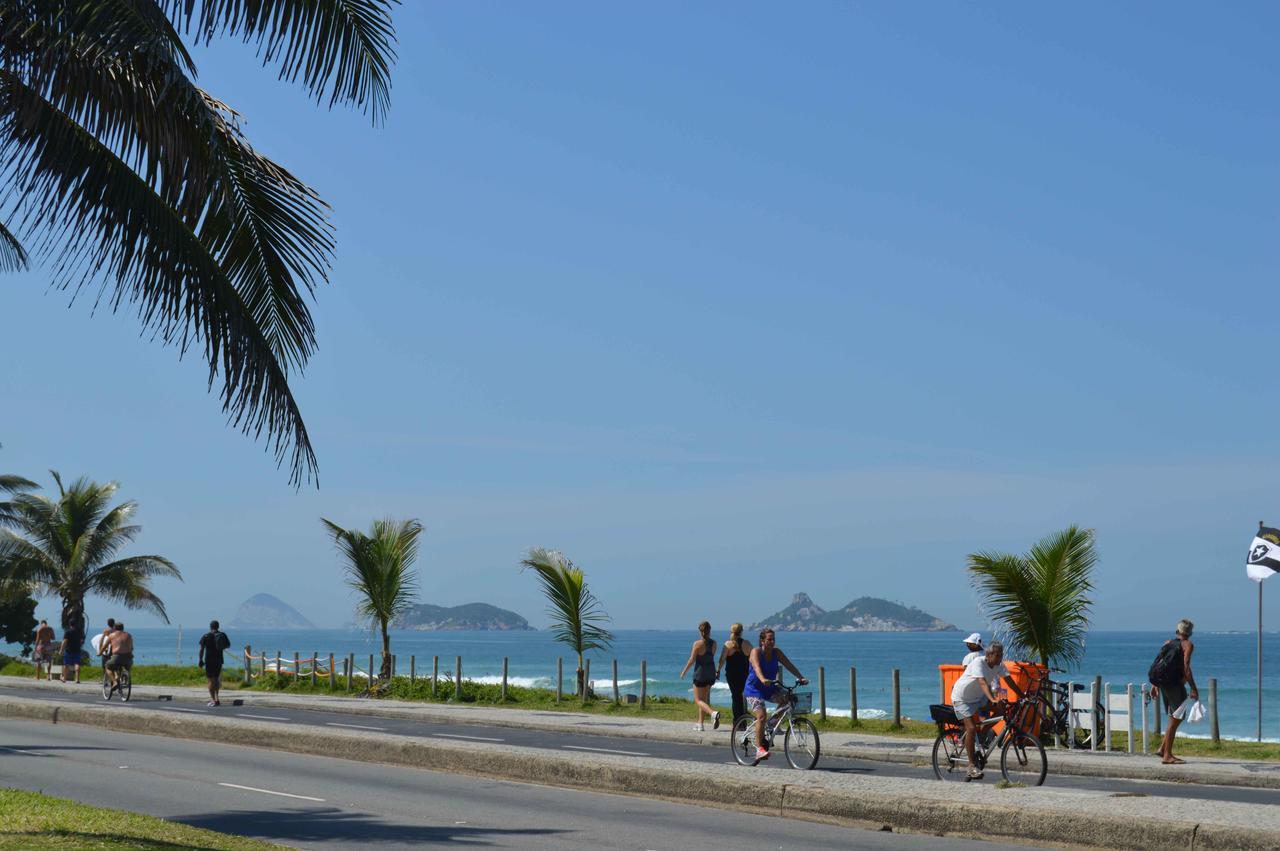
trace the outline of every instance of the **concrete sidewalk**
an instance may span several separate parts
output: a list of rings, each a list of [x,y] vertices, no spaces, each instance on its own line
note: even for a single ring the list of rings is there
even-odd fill
[[[691,730],[692,723],[585,712],[527,710],[472,705],[430,704],[393,700],[248,691],[225,691],[226,701],[243,700],[245,706],[315,709],[366,716],[379,716],[447,723],[484,725],[697,744],[726,744],[727,728],[701,733]],[[1050,774],[1275,789],[1280,789],[1280,763],[1193,757],[1181,766],[1165,766],[1154,756],[1048,749],[1047,754]],[[822,753],[837,756],[907,764],[929,765],[933,741],[828,730],[821,733]],[[134,685],[135,699],[153,699],[161,693],[182,701],[204,703],[208,693],[202,688]],[[99,683],[66,684],[15,677],[0,677],[0,686],[41,687],[54,693],[70,689],[96,693],[101,689]]]
[[[221,746],[244,746],[612,793],[641,795],[734,810],[819,820],[889,830],[1029,842],[1038,845],[1160,849],[1272,849],[1280,847],[1280,809],[1273,805],[1137,796],[1100,791],[1039,788],[999,788],[993,784],[964,784],[900,778],[873,778],[839,772],[802,772],[773,767],[746,768],[729,764],[705,764],[655,758],[549,751],[517,746],[333,730],[298,724],[274,724],[143,710],[127,706],[62,703],[0,694],[0,717],[67,724],[204,741]]]

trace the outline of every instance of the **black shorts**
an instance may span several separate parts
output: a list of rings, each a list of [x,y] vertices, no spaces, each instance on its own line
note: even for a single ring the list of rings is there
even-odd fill
[[[220,678],[222,669],[222,666],[210,666],[206,665],[204,669],[206,678],[211,679]]]
[[[709,681],[701,681],[695,679],[693,682],[694,686],[702,688],[710,687],[715,684],[715,680]]]
[[[1178,685],[1170,687],[1160,686],[1159,690],[1165,706],[1166,714],[1172,716],[1174,711],[1187,699],[1188,695],[1187,689],[1185,683],[1179,683]]]

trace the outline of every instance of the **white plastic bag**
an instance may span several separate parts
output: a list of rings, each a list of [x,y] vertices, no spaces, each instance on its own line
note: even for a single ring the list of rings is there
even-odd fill
[[[1202,721],[1206,713],[1203,704],[1198,700],[1188,697],[1173,713],[1173,717],[1191,723],[1198,723]]]

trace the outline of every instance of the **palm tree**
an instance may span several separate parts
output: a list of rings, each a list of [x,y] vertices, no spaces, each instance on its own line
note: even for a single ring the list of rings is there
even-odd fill
[[[577,655],[577,695],[582,696],[586,694],[585,671],[585,654],[587,650],[609,648],[615,636],[602,625],[610,619],[586,585],[584,572],[558,551],[534,547],[522,561],[522,569],[533,569],[536,573],[549,604],[547,612],[551,620],[551,629],[556,640],[569,646]]]
[[[1025,556],[988,551],[968,555],[968,567],[974,587],[981,595],[986,616],[1013,651],[1036,658],[1046,667],[1052,662],[1067,667],[1082,661],[1092,603],[1092,573],[1097,561],[1094,532],[1073,525],[1036,543]]]
[[[416,578],[412,566],[417,557],[418,539],[424,527],[415,519],[397,521],[389,519],[375,520],[368,535],[356,529],[346,529],[326,519],[322,519],[344,561],[347,584],[360,596],[356,611],[380,631],[382,643],[381,679],[389,679],[391,675],[391,648],[388,628],[391,622],[408,610],[416,596]]]
[[[84,600],[91,593],[133,609],[149,610],[168,622],[164,604],[149,587],[154,577],[182,579],[179,570],[167,559],[157,555],[139,555],[116,559],[116,554],[139,534],[141,527],[130,524],[138,505],[130,500],[110,508],[110,502],[119,487],[114,483],[98,484],[81,477],[65,488],[59,473],[51,471],[59,492],[56,500],[35,494],[18,493],[0,505],[0,538],[0,597],[32,592],[42,595],[56,595],[62,599],[61,628],[84,627]]]
[[[317,344],[306,297],[330,274],[334,241],[328,206],[309,186],[251,147],[235,110],[196,85],[197,67],[183,39],[202,46],[223,35],[257,45],[264,62],[278,67],[280,78],[299,83],[319,102],[353,104],[379,123],[387,112],[394,38],[390,7],[399,0],[179,0],[6,0],[0,3],[0,199],[9,218],[0,222],[0,272],[24,269],[31,261],[24,243],[47,265],[56,286],[77,292],[87,284],[99,290],[94,303],[136,309],[144,330],[184,352],[202,348],[210,387],[219,380],[221,401],[230,421],[247,434],[266,435],[279,463],[291,458],[291,483],[314,477],[316,461],[303,420],[288,383],[289,372],[302,370]]]

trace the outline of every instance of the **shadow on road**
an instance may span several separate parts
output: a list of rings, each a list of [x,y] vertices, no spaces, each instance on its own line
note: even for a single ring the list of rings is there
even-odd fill
[[[0,744],[0,750],[13,751],[69,751],[111,751],[120,750],[119,748],[104,746],[81,746],[46,744],[33,744],[24,742],[17,744]]]
[[[382,842],[403,844],[416,843],[467,843],[481,845],[491,844],[485,837],[530,837],[566,833],[571,831],[552,829],[515,829],[489,828],[447,824],[433,825],[395,824],[369,814],[345,811],[332,807],[289,810],[235,810],[172,817],[170,821],[222,832],[291,841],[354,840],[371,843]]]

